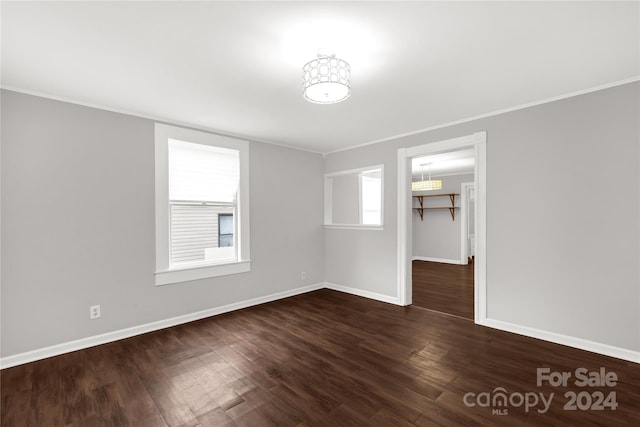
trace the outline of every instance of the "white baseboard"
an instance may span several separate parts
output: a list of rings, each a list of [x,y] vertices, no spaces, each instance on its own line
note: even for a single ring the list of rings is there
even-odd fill
[[[197,320],[285,298],[324,288],[324,283],[320,283],[247,300],[188,314],[102,334],[30,351],[0,358],[0,369],[3,369],[66,353],[91,347],[138,335]]]
[[[0,369],[3,369],[66,353],[91,347],[193,321],[285,298],[325,288],[392,304],[399,305],[397,297],[385,295],[333,283],[325,282],[285,291],[201,311],[94,336],[0,358]],[[484,326],[572,347],[633,362],[640,363],[640,352],[555,333],[487,318],[480,320],[477,324]]]
[[[481,325],[538,339],[580,349],[599,354],[637,363],[640,363],[640,352],[583,339],[546,331],[487,318],[477,323]]]
[[[336,284],[335,283],[325,282],[325,287],[328,289],[334,290],[379,301],[397,305],[399,305],[398,298],[393,296],[390,296],[355,288],[345,286]]]
[[[460,260],[439,258],[425,257],[417,256],[413,256],[411,259],[413,262],[414,260],[423,261],[433,262],[444,263],[462,265],[466,265],[460,261]]]

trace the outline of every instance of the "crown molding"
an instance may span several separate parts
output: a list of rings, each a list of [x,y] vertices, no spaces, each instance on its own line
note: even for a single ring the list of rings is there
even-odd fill
[[[258,143],[262,143],[314,154],[320,154],[324,157],[341,152],[398,139],[473,121],[532,107],[578,96],[627,84],[640,81],[640,76],[634,76],[629,78],[592,87],[541,100],[515,106],[436,125],[416,130],[398,134],[367,142],[325,152],[305,148],[275,141],[253,137],[241,134],[223,131],[187,122],[178,121],[165,117],[150,115],[107,106],[103,105],[80,101],[76,99],[63,97],[13,86],[0,85],[0,89],[12,91],[25,94],[112,112],[136,117],[207,132],[215,134]]]
[[[254,142],[272,145],[299,151],[307,152],[315,154],[323,154],[322,152],[278,142],[230,132],[223,131],[187,122],[177,121],[166,117],[150,115],[131,111],[88,102],[80,101],[76,99],[63,97],[59,96],[12,86],[0,85],[0,89],[53,100],[111,112],[151,120],[157,122],[206,132],[222,136]]]
[[[477,120],[511,112],[549,103],[615,87],[635,82],[640,81],[640,75],[629,78],[565,94],[515,106],[499,110],[437,125],[409,132],[394,135],[380,139],[359,144],[322,153],[325,156],[345,151],[394,140],[401,138],[415,135]]]

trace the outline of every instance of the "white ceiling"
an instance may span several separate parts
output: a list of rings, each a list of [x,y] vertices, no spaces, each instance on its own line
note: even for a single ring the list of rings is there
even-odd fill
[[[107,108],[320,152],[327,152],[379,140],[640,76],[639,2],[602,2],[173,2],[2,2],[2,87]],[[301,92],[301,66],[315,56],[319,47],[329,48],[352,65],[352,97],[338,105],[315,105],[303,100]]]

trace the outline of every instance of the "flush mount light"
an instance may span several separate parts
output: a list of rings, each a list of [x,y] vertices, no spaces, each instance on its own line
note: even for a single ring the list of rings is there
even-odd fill
[[[320,49],[316,58],[303,66],[303,94],[305,99],[311,102],[321,104],[329,104],[341,102],[350,96],[350,65],[345,61],[335,57],[334,53],[324,49]]]

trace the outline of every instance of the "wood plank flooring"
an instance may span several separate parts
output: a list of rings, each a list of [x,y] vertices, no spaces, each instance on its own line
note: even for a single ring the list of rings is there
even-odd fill
[[[11,426],[353,426],[508,426],[515,425],[554,426],[640,426],[640,365],[478,326],[467,320],[411,307],[400,307],[328,290],[322,290],[8,369],[1,371],[1,426]],[[536,408],[508,407],[508,415],[492,415],[491,407],[467,407],[462,401],[466,393],[492,392],[498,386],[509,392],[556,393],[548,413],[538,413]],[[593,371],[603,367],[618,374],[617,386],[592,388],[536,386],[536,369],[544,367],[563,372],[583,367]],[[564,411],[565,391],[616,391],[618,406],[615,411]]]
[[[413,305],[473,320],[474,316],[474,275],[473,264],[460,265],[421,261],[412,261]]]

